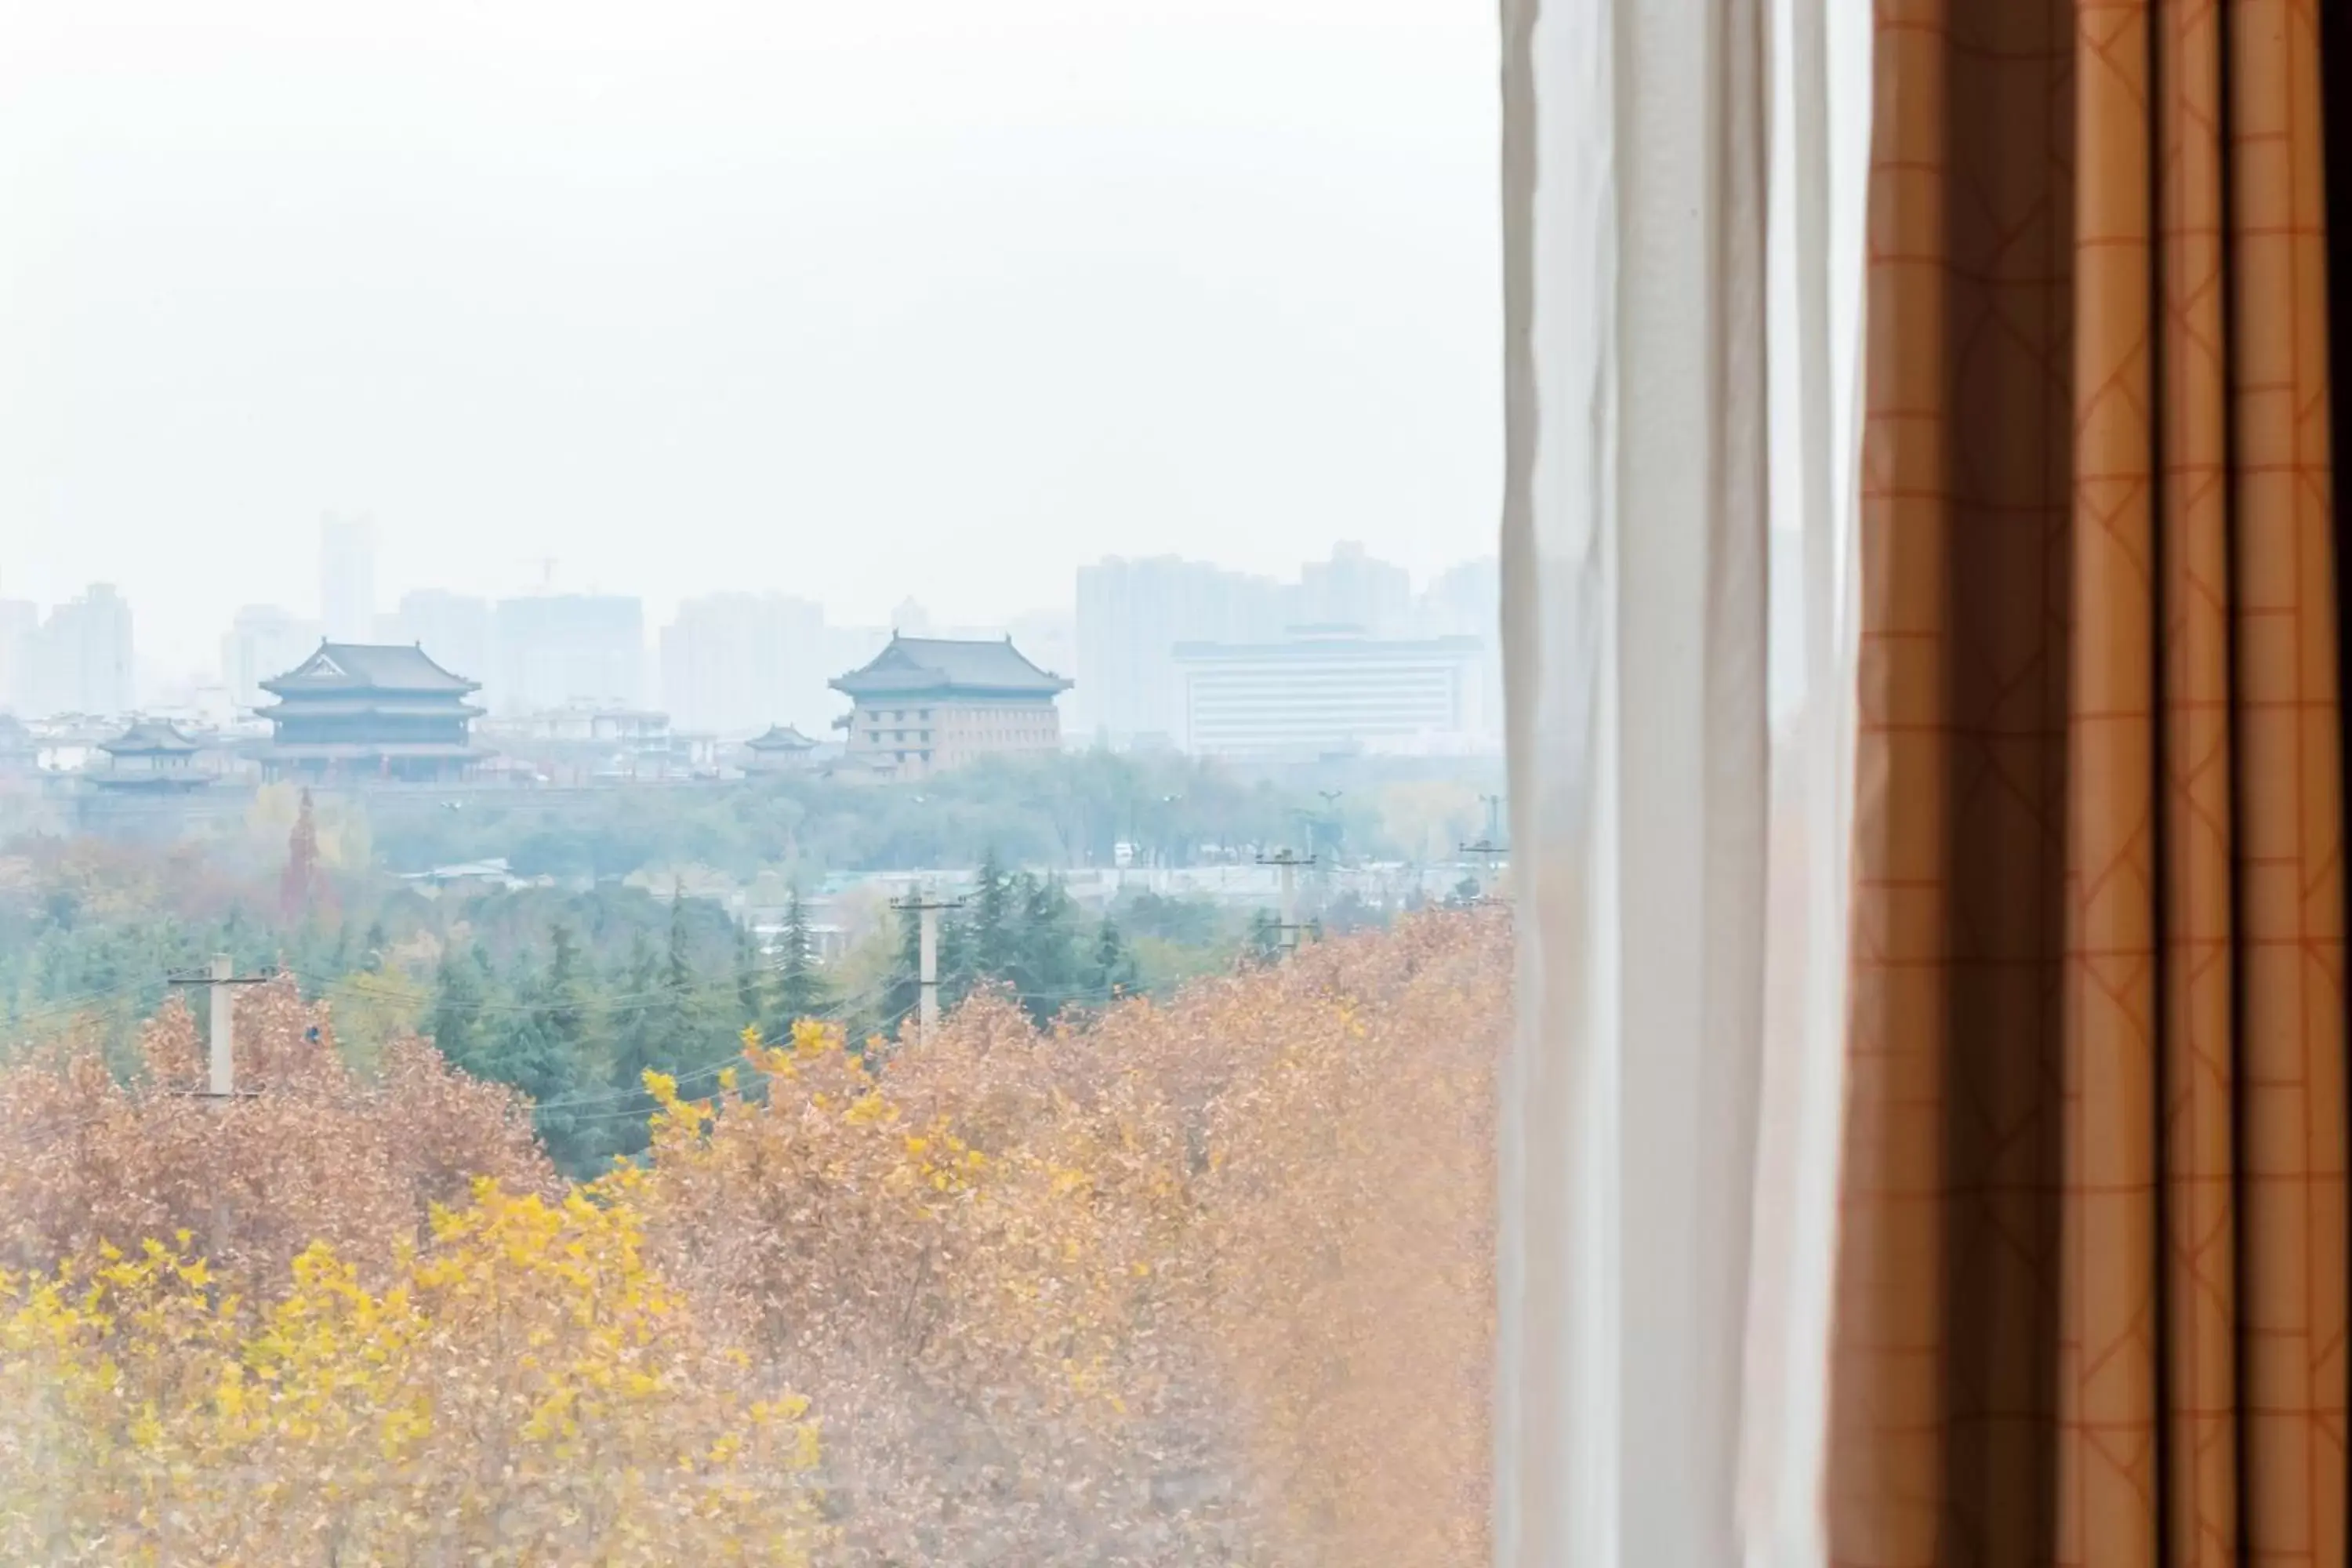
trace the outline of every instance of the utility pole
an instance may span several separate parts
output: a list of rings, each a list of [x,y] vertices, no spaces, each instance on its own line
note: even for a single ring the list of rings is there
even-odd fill
[[[928,1042],[936,1027],[939,1015],[938,999],[938,947],[939,909],[935,902],[926,901],[919,906],[919,1036]]]
[[[1481,885],[1481,893],[1477,902],[1485,903],[1496,901],[1492,889],[1497,860],[1507,856],[1507,847],[1495,843],[1490,836],[1473,843],[1465,843],[1458,846],[1458,852],[1466,855],[1475,855],[1482,858],[1485,876]]]
[[[929,898],[926,889],[895,903],[895,908],[917,912],[919,922],[919,1038],[929,1041],[938,1023],[938,962],[940,910],[962,907],[964,900],[942,901]]]
[[[177,985],[202,985],[208,988],[210,1027],[207,1064],[207,1086],[202,1096],[221,1101],[237,1097],[234,1075],[233,987],[263,983],[267,975],[236,976],[230,955],[215,954],[206,972],[179,972],[167,975],[167,983]]]
[[[1480,857],[1485,873],[1481,885],[1481,896],[1476,901],[1484,903],[1495,901],[1491,891],[1497,860],[1508,855],[1507,847],[1499,842],[1502,796],[1489,793],[1480,797],[1487,808],[1487,830],[1477,842],[1458,844],[1458,853]]]
[[[1256,864],[1276,866],[1280,868],[1281,931],[1283,944],[1286,952],[1296,952],[1301,928],[1297,918],[1296,873],[1299,868],[1315,866],[1317,858],[1313,854],[1301,858],[1286,847],[1273,856],[1258,855]]]

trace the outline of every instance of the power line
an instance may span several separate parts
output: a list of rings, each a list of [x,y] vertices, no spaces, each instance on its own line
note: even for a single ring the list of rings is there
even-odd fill
[[[159,975],[155,980],[127,982],[110,990],[84,994],[79,996],[49,1000],[42,1006],[11,1017],[0,1018],[0,1026],[13,1029],[51,1019],[68,1018],[89,1010],[97,1004],[126,999],[163,985],[163,979]]]
[[[365,983],[381,972],[353,971],[337,977],[309,971],[289,969],[289,973],[318,988],[353,984],[360,992],[396,999],[407,999],[407,993],[396,993],[390,987],[372,987]],[[609,1007],[632,1005],[670,999],[678,994],[675,988],[667,986],[656,990],[582,999],[583,1003]],[[484,999],[467,1004],[467,1011],[507,1014],[536,1014],[547,1009],[548,1002],[511,1002]],[[415,980],[411,983],[429,987],[425,980]]]
[[[372,986],[365,983],[375,976],[375,972],[355,971],[338,977],[305,970],[288,970],[289,973],[319,989],[352,984],[361,993],[394,1000],[415,1000],[412,994],[387,986]],[[577,1005],[611,1010],[675,999],[681,994],[677,988],[666,985],[654,991],[602,995],[591,994],[577,998]],[[550,998],[537,1001],[506,1001],[486,998],[464,1005],[468,1013],[515,1015],[538,1015],[561,1003]],[[732,990],[732,975],[699,979],[699,984],[689,989],[725,991]],[[425,987],[428,1004],[433,994],[429,982],[417,978],[410,983]]]
[[[130,981],[110,989],[53,1001],[44,1007],[0,1023],[12,1031],[49,1019],[69,1018],[99,1003],[123,1000],[178,983],[181,977],[168,970],[149,980]],[[887,996],[896,982],[885,979],[847,998],[835,1001],[814,1021],[836,1025],[848,1024],[859,1011]],[[643,1089],[615,1089],[530,1103],[532,1113],[582,1106],[610,1106],[643,1096]],[[367,986],[370,972],[359,971],[332,978],[312,971],[289,968],[240,980],[244,984],[282,974],[321,987],[356,982],[360,990],[392,996],[391,989]],[[701,1083],[743,1063],[740,1057],[717,1061],[678,1075],[674,1081],[680,1087]],[[546,1003],[500,1003],[485,1001],[470,1005],[468,1010],[520,1015],[544,1013]],[[606,1008],[632,1002],[671,999],[677,992],[668,986],[659,991],[583,1000]],[[598,1116],[573,1118],[577,1123],[646,1115],[644,1110],[633,1108]],[[888,1030],[916,1009],[910,1005],[878,1023],[877,1030]],[[404,992],[397,999],[413,999]]]
[[[613,1121],[644,1119],[651,1114],[650,1109],[632,1108],[570,1118],[569,1124],[575,1127]],[[714,1077],[720,1072],[744,1065],[740,1060],[711,1064],[692,1073],[677,1075],[674,1081],[674,1087],[684,1087],[689,1080]],[[902,1021],[916,1009],[910,1005],[886,1021],[879,1027],[886,1029]],[[636,1097],[646,1092],[642,1090],[616,1091],[616,1096]],[[533,1109],[562,1108],[569,1102],[554,1101]]]
[[[586,1094],[533,1102],[533,1110],[560,1110],[578,1106],[606,1105],[644,1095],[643,1088],[616,1088]],[[818,1023],[844,1024],[870,1001],[877,1000],[888,987],[884,984],[852,1001],[836,1005],[835,1011],[814,1018]],[[744,1065],[740,1056],[717,1061],[675,1076],[677,1087],[715,1078],[721,1072]],[[903,1018],[911,1008],[902,1008],[897,1016],[881,1025],[885,1028]],[[574,1121],[597,1120],[593,1118],[579,1118]],[[641,1110],[625,1114],[645,1114]]]
[[[541,1110],[567,1109],[574,1105],[604,1105],[643,1095],[644,1089],[615,1090],[593,1096],[541,1102],[529,1102],[527,1108],[534,1116]],[[643,1119],[650,1115],[648,1109],[634,1106],[568,1119],[572,1127]],[[680,1087],[711,1079],[727,1070],[746,1065],[739,1058],[712,1063],[676,1077],[674,1083]],[[111,1111],[74,1120],[47,1130],[57,1137],[90,1128],[108,1119]],[[903,1022],[915,1009],[911,1004],[877,1023],[877,1033],[885,1031]],[[844,1022],[845,1015],[818,1020],[824,1022]]]

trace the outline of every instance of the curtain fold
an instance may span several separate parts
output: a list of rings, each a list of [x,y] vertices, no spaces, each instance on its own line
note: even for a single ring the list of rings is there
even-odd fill
[[[1855,503],[1863,174],[1867,151],[1869,14],[1838,0],[1772,0],[1767,26],[1774,47],[1767,274],[1773,566],[1769,592],[1771,635],[1796,665],[1797,693],[1774,692],[1766,927],[1766,1005],[1743,1405],[1742,1506],[1748,1568],[1819,1568],[1825,1556],[1819,1505],[1836,1195],[1845,1000],[1846,854],[1852,815],[1853,652],[1852,569]]]
[[[1827,1478],[1830,1559],[1842,1565],[2346,1562],[2346,1247],[2341,728],[2331,485],[2321,78],[2315,12],[2282,0],[1880,0],[1877,23],[1860,557],[1862,615],[1844,1148]]]
[[[1505,7],[1505,205],[1508,458],[1502,537],[1520,1027],[1500,1081],[1495,1560],[1528,1568],[1711,1568],[1739,1560],[1737,1483],[1762,1026],[1768,766],[1764,0],[1662,5],[1648,0],[1511,0]]]

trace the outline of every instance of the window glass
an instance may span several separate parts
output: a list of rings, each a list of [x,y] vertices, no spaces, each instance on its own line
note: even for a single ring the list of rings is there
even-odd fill
[[[902,6],[109,1],[10,8],[0,102],[0,1563],[1471,1563],[1486,1560],[1494,1081],[1513,964],[1496,614],[1501,408],[1495,17],[1445,0],[908,0]]]

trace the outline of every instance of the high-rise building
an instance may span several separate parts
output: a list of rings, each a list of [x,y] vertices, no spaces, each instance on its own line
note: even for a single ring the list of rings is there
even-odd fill
[[[1498,559],[1486,557],[1461,563],[1439,574],[1421,597],[1416,631],[1423,636],[1469,636],[1490,641],[1498,641],[1501,586]]]
[[[375,636],[374,527],[371,518],[341,518],[331,513],[320,521],[320,618],[327,636],[337,640],[365,643]]]
[[[933,635],[935,629],[932,617],[925,607],[910,596],[898,603],[892,612],[892,629],[898,636],[913,637],[926,637]]]
[[[395,611],[382,619],[375,641],[422,647],[436,662],[447,668],[481,679],[495,670],[493,607],[485,598],[437,590],[415,590],[403,595]]]
[[[822,606],[807,600],[774,595],[723,594],[687,600],[680,603],[675,621],[660,634],[661,700],[675,727],[684,731],[734,735],[755,734],[781,722],[818,734],[836,704],[824,687],[829,672]]]
[[[646,700],[644,618],[642,602],[634,596],[566,594],[532,596],[499,601],[495,615],[495,679],[486,689],[492,711],[503,717],[577,705],[635,708]]]
[[[1278,637],[1295,618],[1297,590],[1265,578],[1231,572],[1209,563],[1166,557],[1130,560],[1114,557],[1078,570],[1075,626],[1076,683],[1073,728],[1083,737],[1105,736],[1120,743],[1151,740],[1179,744],[1183,728],[1182,696],[1171,649],[1185,642],[1251,642]]]
[[[261,683],[297,667],[313,651],[323,637],[318,623],[299,618],[276,605],[247,605],[237,611],[221,646],[221,675],[230,703],[238,710],[255,710],[273,700]]]
[[[1060,672],[1074,672],[1077,667],[1076,616],[1069,610],[1038,609],[1019,614],[1002,628],[1002,634],[1010,636],[1030,658],[1045,669]]]
[[[129,713],[135,705],[133,640],[131,608],[111,584],[97,584],[79,598],[56,606],[30,639],[28,711],[37,714],[73,713],[112,716]]]
[[[1301,570],[1297,616],[1297,624],[1331,627],[1352,627],[1370,637],[1393,637],[1408,634],[1413,607],[1411,574],[1403,568],[1370,557],[1360,543],[1337,544],[1328,562],[1305,563]]]
[[[1478,711],[1483,727],[1479,739],[1486,743],[1500,745],[1504,721],[1500,613],[1501,582],[1498,558],[1487,557],[1461,563],[1438,574],[1420,599],[1417,631],[1423,637],[1470,637],[1481,643],[1479,680],[1485,698]]]
[[[37,604],[27,600],[0,599],[0,712],[22,712],[32,706],[32,659],[40,620]]]

